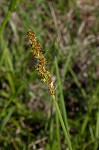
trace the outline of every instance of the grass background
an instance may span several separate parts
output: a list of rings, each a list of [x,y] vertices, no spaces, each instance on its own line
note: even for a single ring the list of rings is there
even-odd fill
[[[0,149],[3,150],[11,149],[20,150],[20,149],[27,150],[46,150],[55,150],[60,149],[64,150],[67,148],[60,125],[47,88],[45,84],[43,84],[35,69],[36,60],[33,57],[30,51],[31,49],[28,42],[27,35],[27,30],[28,28],[32,29],[35,33],[43,48],[43,51],[48,63],[47,67],[51,71],[56,88],[58,102],[61,109],[61,100],[63,99],[65,104],[69,127],[73,150],[99,150],[99,0],[93,0],[88,1],[82,0],[72,0],[70,1],[60,0],[51,1],[41,0],[34,1],[30,0],[26,1],[24,0],[20,1],[0,0],[0,30],[2,31],[0,35]],[[8,13],[8,18],[2,29],[2,24],[7,15]],[[11,12],[9,14],[9,8]]]

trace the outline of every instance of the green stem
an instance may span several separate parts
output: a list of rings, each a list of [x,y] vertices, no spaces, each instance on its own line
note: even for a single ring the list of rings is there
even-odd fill
[[[58,145],[58,150],[61,150],[61,146],[60,137],[60,124],[59,119],[57,111],[55,114],[56,120],[56,132]],[[58,95],[56,91],[56,101],[58,99]]]
[[[1,35],[9,19],[12,12],[13,12],[20,1],[21,0],[11,0],[10,3],[8,11],[0,27],[0,35]]]
[[[68,132],[67,131],[64,123],[63,120],[61,113],[59,109],[59,107],[56,101],[56,99],[54,95],[52,97],[56,110],[58,114],[59,119],[63,130],[63,132],[65,136],[65,138],[69,148],[69,150],[72,150],[71,142],[69,136],[68,137]]]
[[[10,17],[11,13],[12,12],[8,11],[0,27],[0,35],[1,35],[8,21]]]
[[[68,123],[67,114],[65,105],[64,100],[62,88],[62,86],[63,85],[59,84],[60,85],[59,88],[61,101],[60,102],[61,107],[62,111],[63,118],[65,125],[67,129],[68,134],[70,137],[69,133],[68,128],[69,130]],[[57,58],[55,58],[55,65],[57,77],[58,83],[62,83],[61,82],[59,72],[57,60]]]

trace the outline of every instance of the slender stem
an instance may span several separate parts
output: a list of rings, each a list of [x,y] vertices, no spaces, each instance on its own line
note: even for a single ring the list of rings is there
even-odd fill
[[[56,130],[57,140],[58,146],[58,150],[62,150],[61,149],[60,136],[60,124],[58,114],[56,112]]]
[[[8,11],[0,27],[0,33],[1,35],[8,21],[11,14],[11,13],[12,12]]]
[[[56,110],[58,114],[59,119],[63,130],[63,132],[65,136],[65,138],[69,148],[69,150],[72,150],[71,142],[69,136],[68,137],[68,132],[67,131],[64,123],[63,120],[61,113],[59,109],[59,107],[56,101],[56,99],[54,95],[52,95],[52,97]]]
[[[62,89],[62,85],[60,84],[58,85],[60,85],[59,88],[61,101],[60,104],[62,110],[62,114],[65,125],[67,129],[68,134],[70,137],[69,133],[69,131],[68,128],[69,130],[68,122],[66,109],[64,101],[63,93]],[[55,58],[55,65],[57,77],[58,82],[59,84],[61,82],[59,72],[57,60],[57,58]]]
[[[60,124],[59,119],[57,111],[55,114],[56,120],[56,132],[58,145],[58,150],[61,150],[61,146],[60,137]],[[56,101],[58,99],[58,95],[56,91]]]

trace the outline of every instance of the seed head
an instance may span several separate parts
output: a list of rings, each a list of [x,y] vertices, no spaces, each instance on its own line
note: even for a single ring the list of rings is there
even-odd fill
[[[53,83],[50,72],[45,68],[46,64],[46,60],[41,50],[42,50],[42,48],[39,42],[38,42],[36,37],[33,31],[29,29],[28,28],[28,32],[27,33],[29,41],[31,45],[32,51],[33,56],[36,58],[37,58],[38,62],[36,66],[36,70],[37,70],[39,75],[41,76],[43,81],[46,82],[47,82],[49,90],[51,95],[55,95],[55,91]]]

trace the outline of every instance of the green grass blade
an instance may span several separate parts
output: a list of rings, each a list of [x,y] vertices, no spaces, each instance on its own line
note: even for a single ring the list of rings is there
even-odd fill
[[[1,122],[0,125],[0,133],[2,131],[8,122],[14,110],[14,107],[10,108],[8,112],[7,113],[7,114]]]

